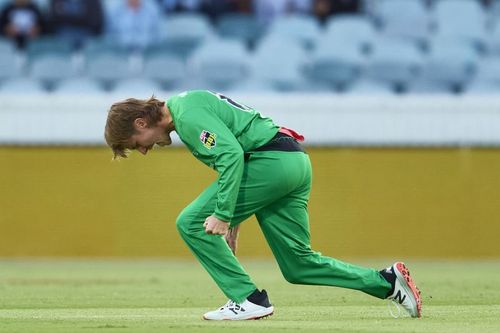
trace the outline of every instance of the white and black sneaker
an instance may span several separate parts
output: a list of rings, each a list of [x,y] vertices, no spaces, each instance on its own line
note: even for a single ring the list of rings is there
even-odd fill
[[[223,306],[216,310],[208,312],[203,315],[203,319],[208,320],[252,320],[264,318],[273,314],[274,309],[269,300],[265,290],[261,291],[257,290],[245,300],[241,303],[237,303],[231,300],[230,300]]]
[[[392,289],[387,298],[388,299],[402,306],[409,313],[411,317],[417,318],[421,318],[421,311],[422,303],[419,289],[416,286],[410,275],[411,274],[403,262],[397,262],[390,267],[380,272],[392,285]]]

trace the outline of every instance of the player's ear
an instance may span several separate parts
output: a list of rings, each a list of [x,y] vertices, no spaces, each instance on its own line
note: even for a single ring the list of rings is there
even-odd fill
[[[139,129],[143,129],[147,127],[147,121],[143,118],[136,118],[134,121],[134,127],[136,130]]]

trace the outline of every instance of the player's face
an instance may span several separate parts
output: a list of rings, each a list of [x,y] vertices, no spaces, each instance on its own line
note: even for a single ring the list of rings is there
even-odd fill
[[[135,125],[136,133],[131,136],[129,144],[129,148],[137,150],[145,156],[148,152],[148,151],[152,149],[155,144],[162,146],[170,145],[172,141],[170,137],[170,133],[167,132],[164,126],[160,123],[153,126],[148,127],[147,122],[137,119]]]

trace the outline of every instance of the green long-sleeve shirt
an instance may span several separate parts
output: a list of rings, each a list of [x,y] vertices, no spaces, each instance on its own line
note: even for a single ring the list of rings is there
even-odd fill
[[[262,116],[255,110],[232,100],[220,94],[208,91],[196,90],[182,93],[168,99],[167,105],[172,115],[176,133],[197,159],[218,172],[218,195],[214,215],[221,220],[228,222],[232,219],[243,172],[244,158],[244,152],[248,152],[268,142],[279,131],[279,126],[275,125],[271,119]]]

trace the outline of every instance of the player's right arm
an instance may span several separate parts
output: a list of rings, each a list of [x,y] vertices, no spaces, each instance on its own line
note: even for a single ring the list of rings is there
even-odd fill
[[[229,229],[225,236],[225,240],[229,246],[234,255],[236,255],[238,236],[239,236],[239,232],[240,224],[239,224]]]

